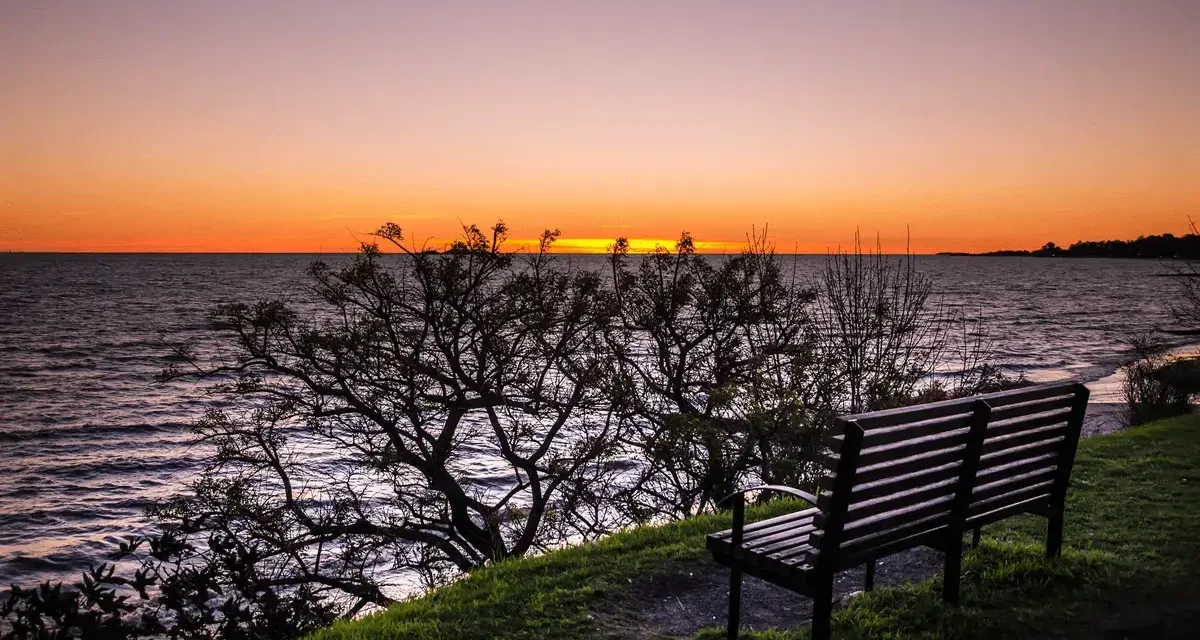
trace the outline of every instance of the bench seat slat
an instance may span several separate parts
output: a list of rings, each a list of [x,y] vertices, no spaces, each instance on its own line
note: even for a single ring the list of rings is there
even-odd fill
[[[757,540],[745,547],[759,553],[771,553],[798,546],[807,544],[810,533],[814,530],[814,526],[810,522],[808,525],[767,538]]]
[[[743,529],[744,538],[748,538],[753,534],[759,532],[764,529],[779,527],[793,521],[798,520],[810,519],[816,513],[817,509],[811,508],[800,511],[787,514],[745,525]],[[710,537],[725,538],[730,538],[732,535],[732,530],[726,530],[713,534],[709,534]]]

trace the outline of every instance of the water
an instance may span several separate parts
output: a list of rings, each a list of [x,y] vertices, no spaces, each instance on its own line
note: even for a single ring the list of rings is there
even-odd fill
[[[42,255],[0,254],[0,584],[27,584],[46,579],[75,579],[87,563],[111,551],[121,539],[144,528],[143,506],[180,489],[204,452],[189,446],[187,427],[204,406],[196,388],[187,384],[155,385],[154,376],[172,362],[168,344],[189,341],[212,344],[205,330],[207,314],[219,303],[268,296],[303,295],[304,269],[314,256],[292,255]],[[1170,326],[1161,304],[1173,282],[1153,260],[918,257],[919,268],[931,276],[948,304],[983,316],[999,346],[1000,364],[1037,382],[1073,377],[1096,381],[1110,376],[1122,357],[1122,340],[1136,332]],[[824,257],[800,256],[803,270],[815,271]],[[586,266],[597,258],[575,257]],[[480,476],[494,472],[481,465]]]

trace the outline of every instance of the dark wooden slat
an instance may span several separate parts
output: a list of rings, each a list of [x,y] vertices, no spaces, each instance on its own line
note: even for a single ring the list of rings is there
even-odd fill
[[[1038,414],[1020,419],[999,423],[993,423],[988,426],[987,437],[994,438],[1006,436],[1024,431],[1066,422],[1070,416],[1070,410],[1061,410],[1052,413]]]
[[[795,559],[803,559],[811,553],[813,549],[806,543],[802,543],[791,547],[771,553],[766,554],[771,560],[779,562],[785,562]]]
[[[807,526],[758,540],[744,546],[751,548],[757,553],[769,554],[800,545],[807,546],[809,535],[815,528],[810,524]]]
[[[865,483],[872,482],[886,478],[900,476],[946,464],[961,462],[964,446],[956,448],[933,452],[905,460],[900,460],[871,466],[860,469],[855,479],[857,483]]]
[[[920,438],[915,438],[892,444],[871,448],[864,448],[859,454],[859,463],[861,467],[892,461],[947,448],[958,447],[965,445],[968,428],[936,434]]]
[[[1011,504],[1016,504],[1044,496],[1048,497],[1052,489],[1052,482],[1044,485],[1037,485],[972,503],[970,509],[970,515],[976,515],[1004,507]]]
[[[745,544],[756,543],[762,539],[793,531],[797,529],[811,526],[812,522],[812,516],[801,519],[794,520],[771,527],[760,529],[745,535],[743,540]]]
[[[966,523],[968,527],[980,526],[999,521],[1015,515],[1044,508],[1049,502],[1049,495],[1038,495],[1018,502],[1011,503],[1001,507],[972,514],[967,518]]]
[[[883,497],[867,501],[853,502],[848,513],[848,518],[857,520],[912,505],[929,500],[954,494],[957,477],[949,477],[938,482],[901,492],[893,492]]]
[[[760,566],[756,564],[742,564],[740,568],[742,573],[770,582],[804,595],[809,595],[806,570],[798,566],[790,566],[779,563],[774,563],[767,567]],[[724,565],[729,566],[731,558],[723,552],[714,549],[710,549],[715,560]]]
[[[992,422],[999,422],[1029,415],[1051,411],[1070,407],[1073,401],[1074,395],[1073,390],[1067,389],[1061,395],[1008,405],[997,409],[993,411]]]
[[[774,530],[765,530],[753,538],[744,541],[743,545],[747,547],[757,547],[769,544],[792,537],[800,536],[802,531],[803,538],[806,539],[808,534],[813,529],[813,523],[811,519],[794,522],[785,527],[774,528]]]
[[[1066,424],[1059,424],[1046,427],[1042,427],[999,438],[987,438],[983,446],[984,456],[1011,449],[1049,440],[1059,440],[1066,435]]]
[[[971,495],[972,504],[982,502],[992,498],[1045,483],[1051,483],[1056,478],[1056,470],[1051,466],[1034,472],[1013,476],[1008,476],[985,485],[976,486]]]
[[[975,399],[984,400],[992,407],[993,412],[1002,407],[1071,393],[1080,387],[1080,383],[1071,381],[1044,384],[976,396]]]
[[[914,489],[938,483],[947,479],[958,477],[960,464],[956,462],[950,463],[904,475],[886,478],[868,483],[856,485],[852,494],[852,504]]]
[[[965,429],[969,427],[970,414],[965,414],[925,421],[906,423],[890,427],[878,428],[866,433],[864,440],[864,447],[875,447],[916,438],[924,437],[958,429]],[[842,436],[837,436],[832,441],[835,447],[840,447]]]
[[[1072,393],[1079,385],[1074,382],[1064,382],[1041,385],[965,398],[861,414],[844,417],[846,421],[854,420],[865,430],[869,431],[874,429],[903,423],[935,419],[960,414],[970,414],[974,401],[981,400],[987,401],[994,411],[1002,407]]]
[[[950,514],[954,494],[951,494],[857,520],[847,521],[844,528],[846,538],[858,538],[870,535],[877,532],[895,528],[931,517],[941,513]],[[818,514],[814,519],[814,523],[818,528],[823,526],[822,514]]]
[[[876,551],[893,542],[922,534],[945,530],[950,520],[950,514],[948,511],[892,529],[881,531],[869,536],[853,539],[844,544],[840,551],[849,556],[862,552]]]
[[[807,534],[813,529],[811,520],[805,520],[790,523],[769,529],[765,529],[759,532],[753,538],[743,540],[742,544],[743,548],[755,547],[775,541],[801,535],[807,540]],[[732,544],[731,538],[721,538],[720,541],[726,544]]]
[[[1000,467],[993,467],[980,470],[977,475],[977,483],[981,484],[993,482],[998,478],[1024,474],[1032,471],[1055,468],[1058,457],[1055,453],[1048,453],[1041,456],[1025,459]]]
[[[1049,440],[1019,447],[1004,450],[996,453],[986,454],[980,460],[980,470],[988,469],[1009,463],[1053,453],[1057,455],[1062,438],[1055,440]]]
[[[956,399],[947,401],[905,407],[851,416],[866,431],[908,423],[932,420],[970,413],[973,399]]]
[[[917,533],[909,533],[897,539],[874,544],[857,551],[851,550],[840,555],[837,565],[839,570],[858,566],[874,559],[884,557],[900,551],[917,547],[934,545],[942,541],[946,535],[944,526],[931,529],[919,527]]]
[[[755,533],[767,528],[776,528],[798,520],[805,520],[810,519],[818,510],[814,508],[810,508],[801,511],[763,520],[743,526],[744,537],[749,537]],[[729,538],[732,534],[732,530],[727,530],[712,534],[709,536],[720,538]]]

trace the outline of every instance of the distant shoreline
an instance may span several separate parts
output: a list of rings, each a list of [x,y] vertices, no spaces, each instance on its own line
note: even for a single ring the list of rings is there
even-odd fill
[[[966,252],[938,252],[930,255],[961,257],[1018,257],[1051,258],[1094,259],[1128,259],[1151,260],[1187,260],[1192,259],[1185,256],[1126,255],[1104,255],[1048,254],[1037,251],[1011,250],[976,253]]]
[[[1175,259],[1194,260],[1200,259],[1200,235],[1196,235],[1194,225],[1193,232],[1183,236],[1176,236],[1170,233],[1148,236],[1141,236],[1133,240],[1077,241],[1066,248],[1049,241],[1037,250],[1002,250],[978,253],[964,252],[940,252],[934,255],[982,257],[1028,257],[1111,258],[1171,260]]]

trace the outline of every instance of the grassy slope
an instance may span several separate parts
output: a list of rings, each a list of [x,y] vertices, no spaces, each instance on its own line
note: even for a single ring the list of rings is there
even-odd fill
[[[988,528],[985,544],[964,559],[963,605],[955,610],[940,604],[938,580],[901,589],[882,589],[859,598],[835,616],[835,637],[856,638],[1027,637],[1139,637],[1150,632],[1161,639],[1192,636],[1172,634],[1200,626],[1200,606],[1188,595],[1200,589],[1200,416],[1188,416],[1081,443],[1067,509],[1066,552],[1060,561],[1041,559],[1042,520],[1017,518]],[[630,578],[709,559],[703,549],[703,534],[728,526],[728,517],[715,515],[655,528],[642,528],[614,536],[598,544],[566,549],[540,557],[500,563],[432,594],[360,620],[340,623],[318,634],[317,638],[572,638],[610,635],[593,614],[618,597]],[[803,638],[807,629],[751,634],[759,638]],[[752,511],[759,518],[797,507],[784,502]],[[701,636],[718,637],[716,629]]]

